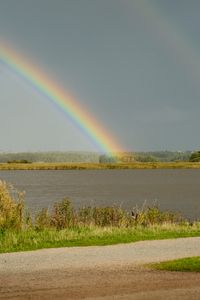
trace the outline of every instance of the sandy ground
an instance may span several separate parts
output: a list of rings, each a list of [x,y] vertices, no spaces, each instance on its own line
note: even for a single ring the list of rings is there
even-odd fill
[[[180,300],[191,299],[200,299],[200,273],[194,273],[154,271],[145,266],[146,263],[159,261],[183,257],[200,255],[200,238],[188,238],[186,239],[165,240],[157,241],[147,241],[123,245],[108,246],[102,247],[85,247],[71,248],[49,249],[17,253],[3,254],[0,255],[0,299],[94,299],[98,300],[105,299],[124,299],[175,299]]]

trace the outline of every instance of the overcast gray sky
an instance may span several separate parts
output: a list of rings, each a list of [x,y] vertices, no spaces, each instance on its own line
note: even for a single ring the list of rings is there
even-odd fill
[[[67,90],[73,93],[78,100],[108,131],[122,146],[129,150],[193,150],[199,148],[200,107],[200,0],[54,0],[0,0],[0,41],[6,41],[32,60]],[[84,134],[63,114],[39,95],[27,84],[0,63],[0,151],[75,150],[98,150]]]

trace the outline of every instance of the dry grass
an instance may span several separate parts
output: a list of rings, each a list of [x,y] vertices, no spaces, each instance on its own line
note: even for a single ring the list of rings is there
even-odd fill
[[[132,163],[117,163],[113,164],[93,163],[0,163],[0,170],[85,170],[108,169],[196,169],[200,168],[200,162],[134,162]]]
[[[8,186],[5,181],[0,181],[0,230],[3,231],[7,229],[13,229],[18,230],[22,229],[23,223],[23,214],[24,206],[23,197],[23,193],[18,192],[14,190],[12,186]]]

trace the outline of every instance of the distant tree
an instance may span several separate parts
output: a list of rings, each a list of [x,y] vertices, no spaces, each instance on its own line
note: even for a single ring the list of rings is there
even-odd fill
[[[136,156],[136,161],[143,162],[154,162],[158,161],[155,157],[148,155],[147,156],[143,155],[144,156]]]
[[[99,160],[100,163],[116,163],[117,162],[117,158],[109,155],[103,154],[105,155],[100,155]]]
[[[192,153],[189,160],[192,162],[200,162],[200,151],[199,151]]]
[[[14,160],[10,161],[10,160],[6,162],[11,164],[14,163],[12,164],[17,163],[21,163],[26,164],[27,163],[31,163],[31,162],[25,159],[21,159],[23,160]]]

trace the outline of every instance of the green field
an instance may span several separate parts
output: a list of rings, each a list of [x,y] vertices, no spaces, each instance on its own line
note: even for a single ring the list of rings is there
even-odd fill
[[[151,266],[156,269],[159,270],[175,271],[184,272],[200,272],[200,257],[189,257],[191,258],[186,258],[175,260],[163,262],[156,264],[152,264]]]

